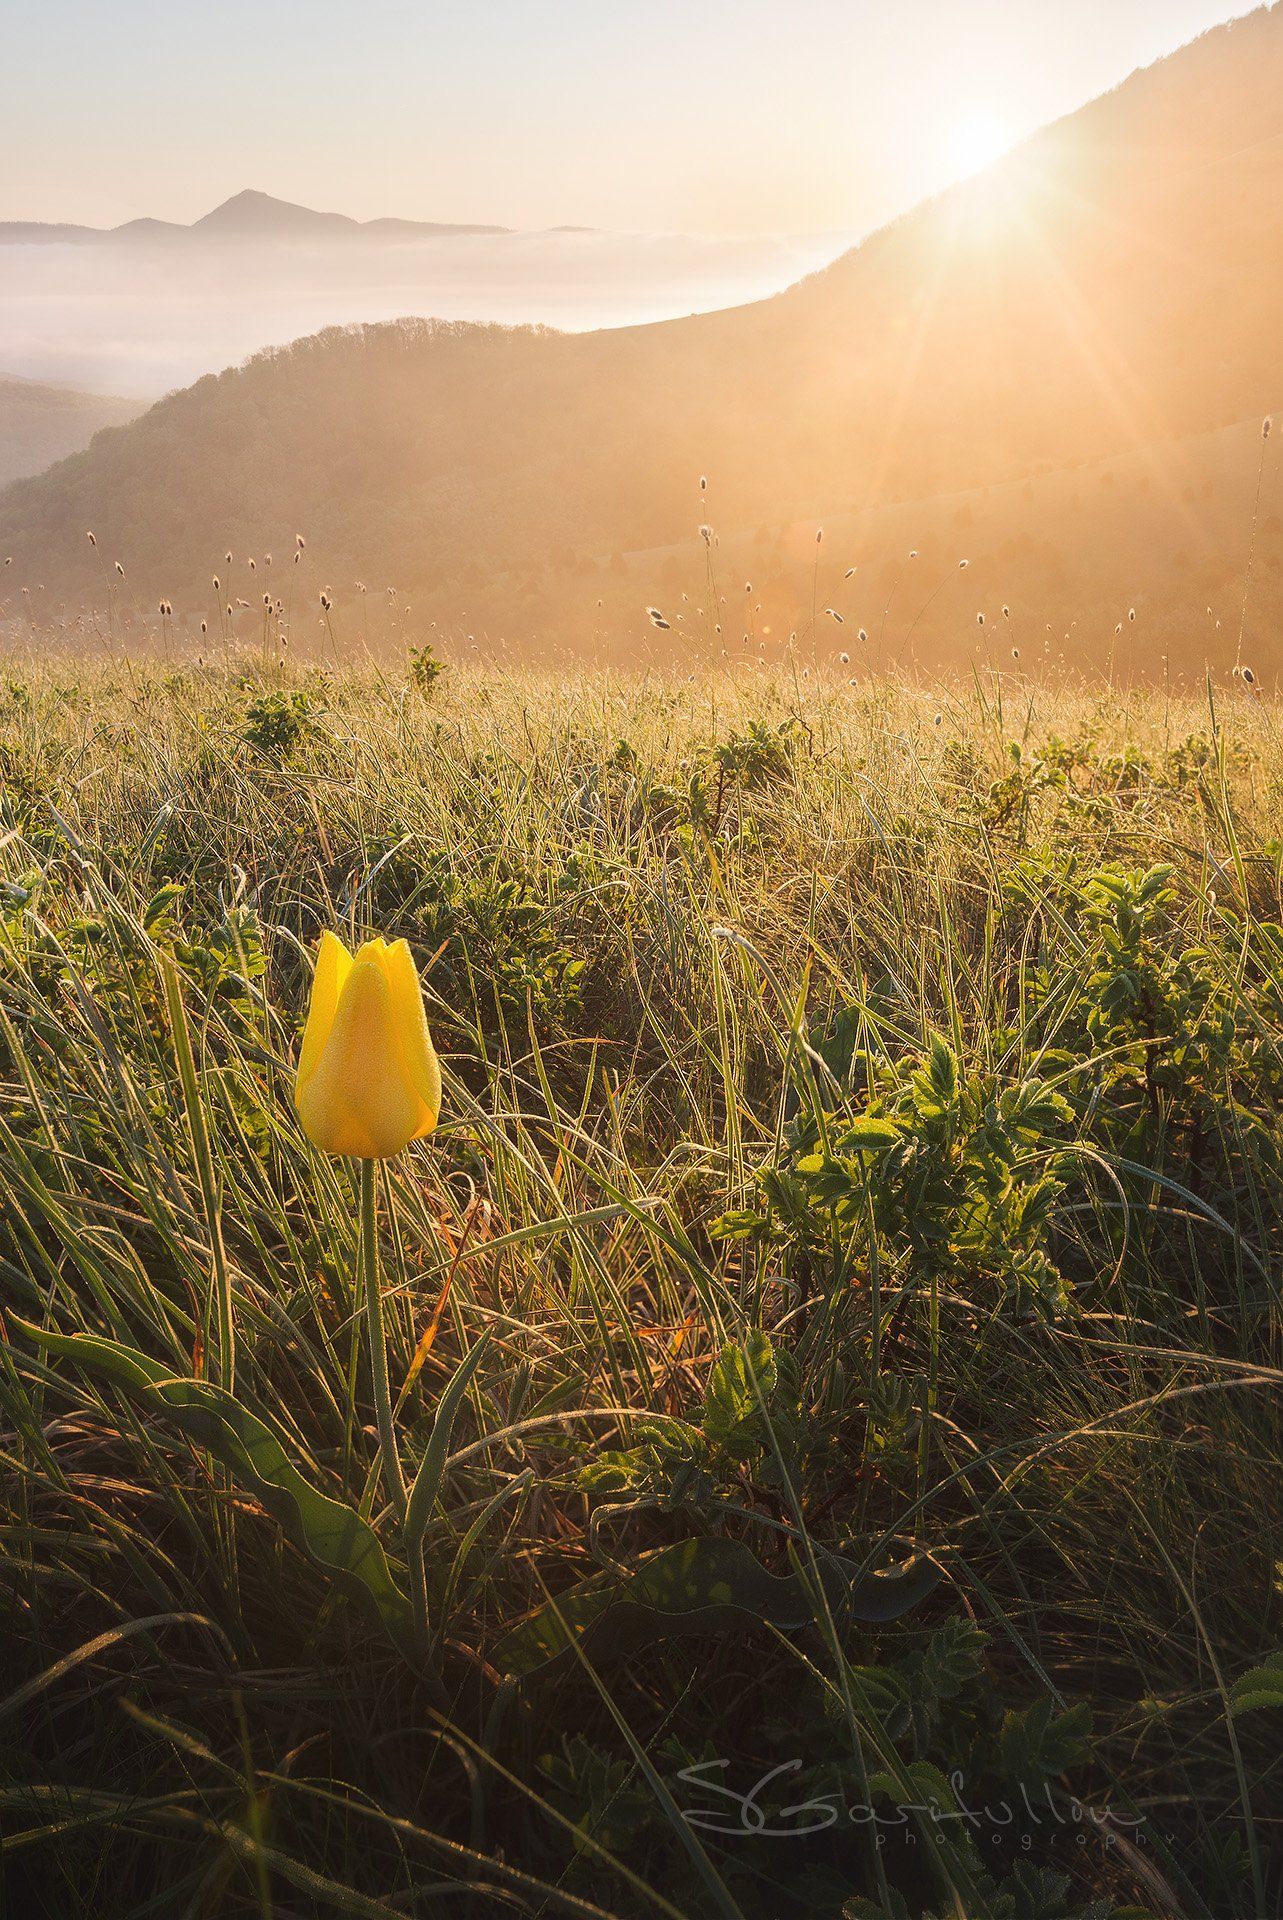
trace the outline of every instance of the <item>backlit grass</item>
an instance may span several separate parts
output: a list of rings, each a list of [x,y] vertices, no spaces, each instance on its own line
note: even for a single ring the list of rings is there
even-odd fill
[[[1283,1641],[1279,1594],[1283,747],[1268,703],[1047,693],[1013,680],[925,690],[791,679],[293,678],[140,664],[81,673],[12,657],[0,693],[0,1401],[4,1598],[0,1795],[11,1911],[75,1915],[582,1914],[776,1917],[946,1914],[1038,1920],[1130,1907],[1189,1916],[1268,1915],[1280,1898],[1277,1669],[1246,1680]],[[408,1477],[430,1462],[420,1529],[427,1630],[406,1630],[399,1606],[418,1576],[385,1493],[359,1287],[356,1172],[308,1145],[290,1099],[312,959],[322,929],[411,942],[446,1080],[439,1130],[383,1167],[376,1197],[393,1416]],[[234,1415],[216,1397],[227,1295],[235,1339]],[[346,1511],[346,1534],[319,1552],[325,1515]]]

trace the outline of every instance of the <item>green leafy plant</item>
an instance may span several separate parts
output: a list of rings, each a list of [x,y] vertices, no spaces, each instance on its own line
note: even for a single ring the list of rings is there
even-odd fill
[[[265,758],[278,764],[288,761],[318,729],[318,709],[309,692],[298,688],[291,690],[281,689],[260,693],[250,701],[246,709],[241,735],[244,742]]]
[[[1058,1314],[1069,1304],[1066,1284],[1047,1248],[1048,1233],[1066,1181],[1061,1145],[1074,1113],[1057,1089],[1035,1079],[1004,1085],[996,1074],[962,1075],[953,1051],[937,1035],[920,1065],[864,1060],[864,1073],[874,1097],[866,1111],[854,1117],[835,1111],[800,1117],[790,1129],[785,1155],[761,1172],[759,1207],[723,1217],[718,1228],[725,1238],[744,1237],[779,1246],[795,1272],[822,1273],[830,1287],[848,1277],[859,1247],[875,1243],[910,1279],[962,1274],[986,1286],[1018,1313]]]
[[[445,669],[445,664],[436,655],[430,643],[426,642],[420,646],[411,649],[408,656],[408,675],[412,686],[423,695],[429,695]]]

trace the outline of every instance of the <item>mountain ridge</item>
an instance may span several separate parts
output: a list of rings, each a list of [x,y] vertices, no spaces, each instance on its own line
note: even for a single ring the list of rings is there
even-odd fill
[[[427,222],[386,217],[361,222],[347,215],[318,210],[247,187],[190,223],[169,222],[146,216],[107,229],[80,224],[0,220],[0,244],[132,242],[204,239],[279,241],[294,238],[378,238],[393,235],[428,237],[477,234],[500,235],[515,231],[503,226],[479,223]]]
[[[1239,487],[1221,457],[1190,450],[1278,404],[1277,342],[1283,331],[1283,12],[1276,6],[1214,30],[1036,135],[982,176],[949,189],[777,296],[744,306],[638,327],[575,335],[424,322],[330,330],[196,383],[81,457],[0,497],[0,538],[68,598],[93,586],[75,532],[98,521],[130,561],[131,576],[201,605],[207,554],[287,543],[302,528],[340,598],[352,578],[398,583],[443,624],[488,621],[587,638],[624,609],[630,645],[662,586],[697,603],[708,549],[696,524],[714,522],[749,582],[766,575],[772,635],[813,628],[814,526],[822,518],[870,528],[894,502],[922,503],[921,554],[970,568],[907,633],[916,648],[968,658],[975,639],[960,628],[962,596],[1021,604],[1048,634],[1084,619],[1112,636],[1119,593],[1159,611],[1192,661],[1205,643],[1206,606],[1232,589],[1221,558],[1238,552]],[[904,559],[874,547],[851,557],[861,577],[895,576]],[[1255,588],[1266,610],[1278,596],[1276,545],[1256,563]],[[665,553],[666,582],[631,577],[627,555]],[[1096,579],[1074,539],[1075,512],[1102,550]],[[709,644],[743,641],[729,603]],[[1005,519],[988,527],[986,489],[1004,489]],[[1103,518],[1086,492],[1085,474],[1110,498]],[[987,548],[967,551],[982,524]]]

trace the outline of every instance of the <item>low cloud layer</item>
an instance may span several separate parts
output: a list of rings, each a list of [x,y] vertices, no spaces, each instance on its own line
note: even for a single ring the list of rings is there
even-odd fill
[[[513,323],[533,321],[570,329],[634,324],[763,297],[833,258],[847,242],[840,234],[773,238],[716,238],[555,231],[337,243],[330,240],[233,246],[184,237],[180,243],[136,245],[42,243],[0,245],[0,372],[148,399],[258,351],[330,325],[416,315]]]

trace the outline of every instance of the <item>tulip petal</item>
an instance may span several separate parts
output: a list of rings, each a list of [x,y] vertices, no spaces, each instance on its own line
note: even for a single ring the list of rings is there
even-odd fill
[[[328,1153],[379,1159],[396,1153],[418,1135],[423,1123],[423,1103],[405,1068],[390,988],[382,967],[375,960],[354,960],[344,983],[327,1040],[310,1078],[299,1086],[297,1101],[301,1122],[310,1139]]]
[[[329,1036],[341,992],[353,964],[352,958],[342,941],[328,930],[322,933],[318,950],[308,1014],[301,1046],[297,1079],[299,1088],[311,1077]]]
[[[401,938],[386,948],[382,958],[383,970],[389,986],[406,1069],[425,1110],[415,1137],[424,1137],[435,1125],[441,1108],[441,1079],[439,1063],[430,1037],[418,974],[407,942]]]

